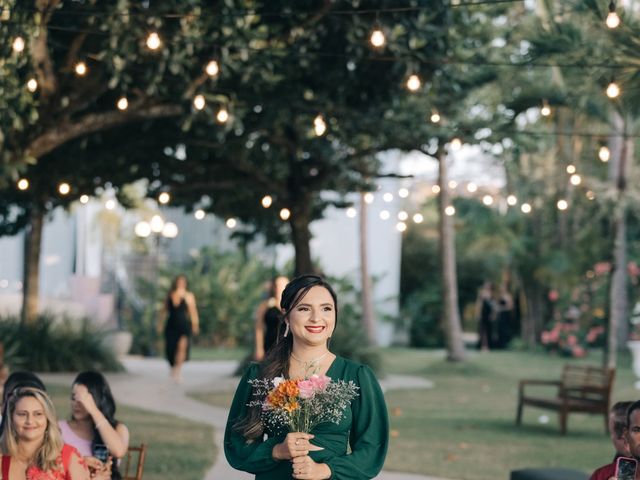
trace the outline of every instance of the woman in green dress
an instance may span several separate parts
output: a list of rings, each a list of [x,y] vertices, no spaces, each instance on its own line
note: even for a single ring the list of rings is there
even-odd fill
[[[373,373],[368,367],[334,355],[329,349],[329,341],[336,325],[338,307],[336,294],[328,283],[317,275],[302,275],[292,280],[284,290],[281,302],[283,320],[277,342],[261,364],[252,364],[240,381],[230,411],[225,432],[224,447],[227,460],[234,468],[256,474],[256,480],[281,480],[285,479],[316,480],[326,479],[345,480],[372,479],[382,468],[387,451],[389,426],[386,404],[380,387]],[[248,403],[254,399],[250,379],[273,379],[281,376],[292,379],[306,378],[313,374],[326,375],[334,380],[352,381],[359,387],[358,394],[347,407],[339,424],[327,422],[316,426],[310,434],[298,432],[281,433],[271,431],[262,424],[260,407],[247,407]]]

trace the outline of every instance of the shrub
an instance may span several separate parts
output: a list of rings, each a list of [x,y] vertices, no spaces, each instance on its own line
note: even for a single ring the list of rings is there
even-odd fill
[[[78,322],[66,317],[57,319],[51,314],[41,314],[33,324],[23,325],[16,316],[0,317],[0,337],[6,349],[6,362],[13,369],[20,369],[41,372],[76,371],[88,370],[109,371],[123,370],[112,351],[103,344],[104,332],[91,325],[90,320],[85,318]]]

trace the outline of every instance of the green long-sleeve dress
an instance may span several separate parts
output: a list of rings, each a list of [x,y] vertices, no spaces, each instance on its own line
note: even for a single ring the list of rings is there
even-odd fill
[[[388,446],[389,426],[387,410],[383,394],[373,372],[368,367],[337,356],[326,373],[334,380],[352,381],[359,387],[358,394],[347,408],[342,421],[338,424],[329,422],[318,425],[311,433],[316,436],[310,443],[323,447],[325,450],[310,452],[311,458],[318,463],[326,463],[330,468],[332,473],[331,480],[355,480],[370,479],[376,476],[383,466]],[[227,423],[224,441],[224,447],[227,460],[232,467],[255,474],[257,480],[286,480],[292,478],[292,465],[290,461],[275,461],[272,456],[272,448],[283,440],[285,435],[270,436],[268,432],[266,440],[249,443],[238,433],[234,431],[233,425],[246,414],[247,404],[251,399],[251,386],[248,381],[256,378],[259,373],[259,365],[252,364],[241,380],[234,397]]]

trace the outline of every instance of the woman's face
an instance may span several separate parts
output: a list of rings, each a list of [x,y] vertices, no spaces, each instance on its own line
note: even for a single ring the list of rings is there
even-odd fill
[[[325,345],[333,333],[336,320],[335,305],[332,297],[328,290],[321,286],[313,286],[289,314],[288,319],[293,338],[294,343],[297,343],[310,346]]]
[[[187,286],[187,281],[185,277],[179,276],[181,277],[177,277],[176,282],[176,289],[185,290],[186,290]]]
[[[15,429],[19,440],[26,441],[43,440],[48,423],[44,407],[37,398],[28,396],[20,399],[16,404],[12,418]]]
[[[85,385],[79,384],[74,384],[72,387],[72,391],[70,399],[71,415],[74,420],[82,420],[86,419],[90,416],[82,402],[79,400],[83,394],[84,396],[87,389]]]

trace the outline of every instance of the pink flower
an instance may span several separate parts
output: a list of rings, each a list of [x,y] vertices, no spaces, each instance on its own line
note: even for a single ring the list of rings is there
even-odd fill
[[[578,344],[578,340],[576,336],[574,335],[569,335],[567,339],[567,341],[568,345],[572,346],[576,346]]]
[[[573,347],[572,352],[574,357],[579,357],[577,358],[584,357],[586,354],[586,350],[582,347],[577,345]]]
[[[296,383],[298,387],[300,392],[300,398],[305,399],[312,398],[315,394],[317,392],[324,390],[329,383],[330,383],[331,379],[325,375],[314,375],[309,378],[305,380],[301,380]]]
[[[541,335],[541,342],[544,344],[548,344],[550,341],[550,336],[549,332],[545,331],[543,331]]]
[[[548,292],[548,299],[552,302],[554,302],[558,300],[559,298],[559,294],[557,290],[553,289]]]

